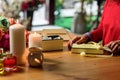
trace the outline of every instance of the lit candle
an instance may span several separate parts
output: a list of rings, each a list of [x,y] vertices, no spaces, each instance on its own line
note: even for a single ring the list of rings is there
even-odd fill
[[[29,41],[28,45],[29,49],[31,47],[41,47],[41,43],[42,39],[40,38],[43,37],[39,34],[35,32],[35,33],[30,34],[29,37]]]
[[[23,63],[23,58],[22,60],[23,56],[23,55],[25,51],[26,45],[25,32],[25,27],[19,23],[17,23],[15,24],[9,27],[11,28],[9,28],[10,34],[10,53],[13,53],[17,58],[17,63],[18,65],[22,65]]]
[[[32,47],[30,48],[29,48],[28,61],[29,66],[33,67],[37,67],[42,66],[44,55],[43,57],[42,49],[38,47]]]

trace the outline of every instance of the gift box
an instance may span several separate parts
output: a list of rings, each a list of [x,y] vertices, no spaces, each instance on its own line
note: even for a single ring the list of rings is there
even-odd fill
[[[104,51],[106,51],[110,53],[112,53],[112,50],[106,46],[104,46],[103,47],[102,42],[97,43],[92,41],[89,41],[91,42],[80,44],[76,44],[75,42],[72,46],[71,52],[74,53],[80,53],[78,54],[85,52],[83,53],[90,54],[94,54],[97,55],[95,54],[99,55],[97,54],[102,55],[104,54]]]
[[[42,44],[41,44],[43,51],[50,51],[63,50],[63,38],[59,37],[61,36],[55,35],[51,35],[53,36],[43,36],[42,39]]]
[[[71,52],[74,53],[79,53],[79,54],[83,52],[85,52],[87,54],[103,54],[103,50],[104,52],[103,46],[98,43],[92,42],[87,42],[89,43],[78,44],[74,43],[72,46]]]

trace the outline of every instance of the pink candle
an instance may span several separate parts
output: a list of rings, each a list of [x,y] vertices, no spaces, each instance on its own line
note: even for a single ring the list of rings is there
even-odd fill
[[[29,42],[28,46],[29,48],[32,47],[41,47],[41,40],[42,36],[39,34],[35,32],[35,33],[29,35]]]

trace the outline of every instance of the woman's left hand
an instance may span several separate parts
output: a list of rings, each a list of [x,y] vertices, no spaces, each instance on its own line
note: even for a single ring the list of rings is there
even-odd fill
[[[120,55],[120,40],[115,40],[117,41],[112,41],[106,45],[105,46],[109,47],[112,51],[113,55],[116,56]]]

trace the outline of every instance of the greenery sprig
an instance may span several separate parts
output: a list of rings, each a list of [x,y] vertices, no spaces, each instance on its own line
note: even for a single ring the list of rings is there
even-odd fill
[[[0,29],[1,27],[3,31],[9,30],[8,29],[10,25],[10,24],[7,18],[3,16],[0,16]]]

